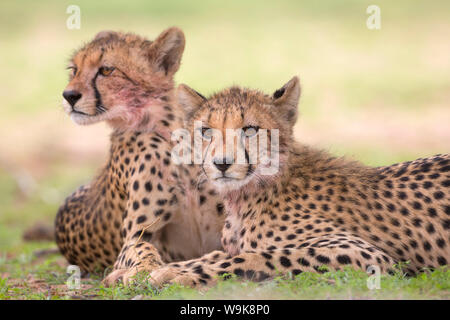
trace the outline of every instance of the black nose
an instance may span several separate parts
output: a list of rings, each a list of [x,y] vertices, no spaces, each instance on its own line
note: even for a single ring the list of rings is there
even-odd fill
[[[217,168],[219,170],[224,173],[231,165],[233,163],[226,163],[227,161],[227,159],[225,158],[220,161],[218,159],[214,159],[213,163]],[[227,162],[232,162],[230,161],[229,161]]]
[[[73,90],[63,91],[63,96],[69,103],[72,107],[73,107],[78,100],[82,97],[82,94],[80,92]]]

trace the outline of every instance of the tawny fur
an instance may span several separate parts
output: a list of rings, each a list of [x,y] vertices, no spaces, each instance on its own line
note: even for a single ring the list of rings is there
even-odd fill
[[[414,274],[426,268],[438,268],[450,263],[450,155],[440,155],[385,167],[373,168],[342,158],[334,157],[326,152],[301,144],[293,139],[292,131],[297,115],[297,105],[300,91],[298,78],[294,78],[272,96],[265,95],[255,90],[237,88],[227,89],[207,99],[198,99],[194,91],[181,86],[180,102],[184,107],[190,124],[201,119],[204,127],[221,130],[252,125],[270,129],[280,129],[280,154],[286,154],[276,180],[270,177],[236,174],[235,181],[215,178],[220,170],[206,160],[201,164],[207,179],[221,190],[224,197],[227,217],[222,232],[223,251],[216,251],[199,258],[180,263],[171,263],[152,272],[149,279],[156,285],[173,282],[191,286],[212,285],[217,281],[217,277],[226,274],[234,274],[243,278],[259,281],[289,273],[295,275],[305,271],[323,272],[322,265],[334,271],[347,266],[364,270],[378,267],[381,272],[387,272],[398,262],[406,263],[406,273]],[[233,164],[221,174],[245,172],[249,164]]]
[[[63,104],[66,111],[77,124],[88,124],[105,121],[113,128],[109,157],[104,167],[93,181],[74,192],[59,209],[56,219],[56,240],[61,252],[71,264],[75,264],[87,272],[101,272],[113,265],[113,271],[105,280],[106,285],[131,278],[139,271],[149,271],[167,262],[194,258],[221,247],[220,234],[224,219],[223,205],[217,194],[208,183],[197,184],[197,169],[193,167],[174,165],[170,155],[172,149],[171,132],[182,125],[182,113],[174,102],[173,76],[179,67],[184,46],[184,36],[180,29],[170,28],[162,33],[154,42],[136,35],[111,32],[103,32],[75,53],[70,62],[71,76],[66,91],[76,90],[83,95],[72,107],[66,100]],[[100,75],[100,69],[104,66],[115,69],[108,75]]]

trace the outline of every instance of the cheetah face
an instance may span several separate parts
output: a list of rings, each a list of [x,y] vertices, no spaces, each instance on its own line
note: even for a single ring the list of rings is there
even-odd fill
[[[220,190],[226,192],[239,189],[251,185],[264,186],[277,177],[280,172],[280,167],[287,161],[288,147],[292,139],[292,129],[297,117],[297,107],[300,91],[298,78],[295,77],[271,96],[266,95],[258,91],[233,87],[218,93],[207,99],[185,85],[181,85],[178,89],[178,101],[185,111],[186,126],[193,136],[194,162],[200,164],[202,168],[202,174]]]
[[[63,93],[63,108],[75,123],[82,125],[92,124],[101,121],[106,121],[114,127],[129,127],[138,122],[144,117],[158,112],[158,106],[162,105],[167,93],[173,89],[173,75],[178,69],[184,48],[184,36],[181,30],[174,27],[165,31],[153,42],[132,34],[125,34],[113,32],[100,32],[95,39],[76,52],[69,64],[68,68],[70,72],[69,83]]]

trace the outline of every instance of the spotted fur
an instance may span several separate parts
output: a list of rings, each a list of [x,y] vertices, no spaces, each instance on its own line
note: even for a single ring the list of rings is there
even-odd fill
[[[322,272],[321,265],[335,271],[347,266],[366,271],[372,265],[379,267],[382,272],[390,271],[394,263],[409,261],[406,272],[414,274],[425,268],[434,268],[450,264],[450,155],[439,155],[384,167],[373,168],[342,158],[338,158],[294,140],[292,131],[297,115],[297,107],[300,91],[298,78],[294,78],[271,97],[255,90],[233,87],[218,93],[207,99],[200,98],[194,91],[185,86],[180,87],[180,102],[185,108],[191,131],[193,120],[201,120],[204,127],[217,129],[240,128],[250,125],[268,129],[280,129],[280,155],[280,170],[275,179],[254,174],[246,175],[249,164],[232,164],[222,173],[234,178],[220,179],[218,167],[205,161],[201,164],[207,179],[220,189],[225,199],[226,220],[222,233],[222,241],[225,251],[215,251],[202,257],[183,262],[171,263],[152,272],[150,278],[157,286],[169,281],[191,286],[212,285],[220,275],[234,274],[240,277],[258,281],[289,273],[296,275],[305,271]]]
[[[105,120],[113,129],[109,157],[104,167],[93,181],[74,192],[59,209],[56,219],[56,240],[61,252],[71,264],[77,265],[86,272],[104,271],[107,267],[114,266],[114,270],[105,280],[106,285],[131,278],[139,271],[149,271],[167,262],[194,258],[221,247],[219,234],[224,220],[223,205],[216,192],[208,183],[197,183],[198,168],[173,164],[170,152],[173,146],[170,135],[173,130],[182,126],[181,113],[174,101],[173,76],[179,67],[184,45],[184,36],[181,30],[172,28],[165,31],[153,42],[136,35],[111,32],[102,32],[92,41],[76,52],[70,62],[71,74],[69,83],[65,91],[64,108],[74,121],[80,124],[89,124]],[[74,90],[78,99],[73,98]]]

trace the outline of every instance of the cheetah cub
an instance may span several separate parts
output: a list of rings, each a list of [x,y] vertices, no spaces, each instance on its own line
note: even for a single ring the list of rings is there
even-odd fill
[[[190,259],[221,248],[220,235],[224,219],[222,202],[213,188],[207,183],[197,184],[196,167],[174,165],[171,159],[172,142],[170,133],[181,126],[183,113],[175,103],[173,78],[180,65],[185,43],[184,33],[179,28],[169,28],[152,41],[136,35],[113,32],[101,32],[90,42],[75,52],[69,64],[70,74],[69,82],[63,93],[65,110],[75,123],[85,125],[105,121],[113,130],[110,141],[110,154],[103,168],[91,183],[81,187],[72,194],[59,209],[55,223],[56,241],[61,252],[71,264],[77,265],[85,272],[102,272],[113,265],[113,271],[105,280],[105,284],[112,284],[121,280],[126,283],[139,271],[149,271],[167,262]]]
[[[364,270],[376,268],[385,273],[397,262],[408,261],[408,272],[413,274],[425,267],[433,268],[445,265],[450,261],[450,158],[448,154],[383,167],[373,168],[329,154],[295,141],[293,137],[293,127],[296,122],[300,89],[298,77],[295,77],[270,96],[255,90],[231,87],[206,99],[186,86],[180,85],[178,95],[179,101],[185,110],[188,127],[192,134],[203,134],[201,167],[205,178],[215,185],[225,199],[226,219],[222,234],[223,251],[216,251],[199,258],[180,263],[171,263],[151,273],[151,279],[157,286],[170,281],[192,286],[213,284],[219,275],[234,274],[243,278],[259,281],[281,274],[298,274],[305,271],[322,272],[324,266],[331,270],[337,270],[346,266]],[[250,138],[257,136],[261,141],[264,137],[261,132],[278,130],[279,138],[268,134],[264,143],[258,145],[261,150],[273,140],[278,140],[277,149],[269,150],[269,158],[278,158],[278,171],[262,173],[267,166],[263,161],[251,161]],[[225,129],[240,129],[241,134],[233,135],[230,151],[225,141],[218,144],[213,141],[226,136]],[[236,161],[238,153],[244,154],[245,161]],[[223,135],[211,134],[211,128]]]

